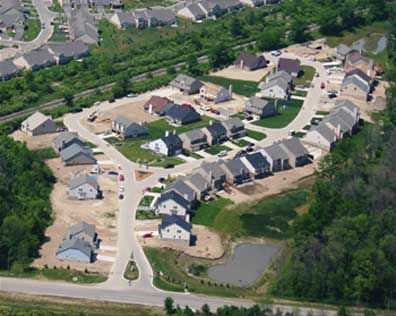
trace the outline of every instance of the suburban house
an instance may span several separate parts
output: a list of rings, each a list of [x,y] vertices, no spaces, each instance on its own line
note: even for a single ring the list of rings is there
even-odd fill
[[[216,104],[228,101],[232,99],[232,86],[230,86],[228,90],[223,87],[219,86],[209,83],[205,83],[201,88],[199,97],[200,101],[204,102],[205,103],[212,103]]]
[[[325,150],[329,151],[333,150],[338,138],[337,139],[337,135],[333,129],[329,127],[326,123],[321,123],[306,133],[303,140],[309,144],[313,144]]]
[[[89,14],[87,10],[71,10],[70,19],[69,17],[68,23],[70,27],[70,39],[73,41],[80,41],[88,45],[94,44],[97,45],[100,40],[100,38],[96,24],[95,18]]]
[[[215,122],[214,124],[211,120],[209,123],[210,124],[200,130],[206,135],[208,144],[211,146],[216,144],[220,144],[225,141],[227,140],[227,129],[219,122]]]
[[[263,148],[259,150],[266,158],[267,160],[270,164],[271,172],[276,172],[288,169],[290,168],[289,161],[289,157],[286,151],[282,149],[282,147],[278,144],[275,143],[271,145]]]
[[[129,12],[126,12],[118,11],[113,14],[109,20],[110,22],[118,28],[121,29],[135,28],[137,27],[136,20],[135,16]]]
[[[19,73],[19,69],[17,68],[15,64],[8,60],[5,60],[0,62],[0,81],[8,80],[15,76]]]
[[[195,3],[192,3],[182,8],[177,12],[177,16],[194,21],[199,21],[203,20],[208,17],[207,16],[208,12],[206,11],[204,6],[199,2]]]
[[[66,63],[71,60],[80,59],[89,55],[89,50],[88,46],[81,41],[76,41],[74,42],[69,42],[58,44],[52,44],[48,45],[48,49],[50,53],[54,56],[57,63],[62,64]]]
[[[263,97],[279,99],[288,99],[290,94],[289,91],[291,87],[292,81],[292,76],[287,72],[282,70],[270,75],[266,79],[266,81],[260,84],[259,87],[261,89],[261,93]]]
[[[56,132],[56,125],[51,116],[47,116],[43,114],[40,112],[35,112],[34,114],[21,123],[21,131],[31,136],[36,136]]]
[[[360,119],[360,110],[358,106],[357,106],[352,102],[348,100],[340,100],[336,101],[334,108],[331,112],[335,112],[341,109],[350,114],[352,117],[356,125],[359,123]]]
[[[277,111],[274,103],[257,97],[253,96],[246,102],[245,106],[245,110],[248,114],[252,114],[260,118],[260,119],[277,115]]]
[[[216,162],[207,162],[203,161],[201,165],[197,171],[205,175],[206,178],[210,180],[210,186],[215,189],[219,190],[223,189],[224,184],[226,181],[226,175],[225,171],[221,168],[220,163]]]
[[[142,136],[148,134],[148,132],[147,128],[142,125],[130,121],[124,117],[120,116],[118,117],[112,121],[112,131],[114,132],[122,138],[130,138]]]
[[[265,0],[238,0],[244,5],[250,7],[257,7],[261,6],[265,4]]]
[[[48,67],[56,64],[57,61],[47,48],[40,48],[42,49],[37,49],[29,52],[19,57],[14,59],[14,63],[17,67],[21,69],[30,70],[34,71],[39,69]]]
[[[234,66],[241,69],[245,70],[252,71],[259,69],[264,68],[267,66],[267,62],[264,56],[260,55],[261,56],[256,56],[255,54],[251,54],[246,52],[242,52],[236,59],[234,63]]]
[[[250,172],[246,165],[242,162],[240,158],[236,158],[236,159],[229,160],[224,162],[220,164],[221,168],[225,171],[226,177],[226,181],[231,184],[242,184],[248,181],[250,181]]]
[[[344,79],[342,83],[341,91],[341,95],[344,96],[355,98],[359,100],[366,101],[369,93],[371,92],[371,88],[372,82],[371,78],[365,73],[359,69],[354,69],[346,74]]]
[[[64,149],[72,145],[73,144],[77,144],[81,146],[85,145],[83,141],[79,138],[77,132],[72,132],[66,131],[61,133],[56,137],[54,138],[53,142],[53,146],[56,151],[58,153]]]
[[[231,11],[236,10],[242,8],[242,3],[237,0],[226,0],[228,1],[220,0],[203,0],[196,2],[192,3],[178,10],[177,15],[180,17],[188,19],[193,21],[197,21],[214,16],[219,16]]]
[[[207,147],[208,146],[207,137],[200,129],[196,129],[180,134],[179,136],[183,143],[183,149],[194,152],[202,149]]]
[[[294,137],[289,138],[285,139],[274,143],[279,145],[287,154],[289,158],[289,163],[291,167],[299,167],[304,165],[308,163],[309,161],[309,154],[307,150],[303,145],[298,138]]]
[[[205,196],[207,195],[211,188],[210,178],[204,174],[198,173],[200,172],[196,172],[189,175],[185,178],[185,183],[194,190],[195,194],[196,192],[197,199],[201,199]]]
[[[173,102],[167,98],[165,97],[156,96],[152,96],[144,105],[144,110],[152,114],[162,115],[163,109],[166,105],[173,104]]]
[[[373,59],[363,56],[358,52],[357,51],[353,51],[349,53],[348,53],[345,60],[344,67],[345,71],[348,72],[355,69],[359,69],[366,74],[371,77],[373,74],[374,67],[374,63]]]
[[[77,238],[68,239],[64,240],[59,244],[57,249],[56,254],[57,259],[90,263],[93,261],[94,253],[93,249],[89,243],[81,239]]]
[[[334,49],[333,55],[334,57],[342,62],[344,62],[346,58],[346,57],[349,53],[353,51],[354,50],[350,47],[346,45],[341,43]]]
[[[188,107],[175,104],[164,109],[164,114],[169,121],[174,124],[181,125],[189,124],[195,122],[200,121],[201,119],[201,115],[192,107],[188,106]]]
[[[158,227],[158,232],[161,239],[171,241],[180,242],[185,244],[190,245],[192,232],[192,225],[186,221],[186,220],[179,216],[173,215],[168,216],[163,216],[161,222]]]
[[[262,178],[270,174],[270,165],[266,158],[263,154],[259,152],[254,152],[256,153],[249,154],[240,158],[241,161],[255,178]]]
[[[299,76],[301,63],[299,59],[295,59],[285,58],[282,57],[278,59],[277,70],[278,72],[283,70],[290,74],[293,78],[295,78]]]
[[[197,199],[197,197],[196,192],[188,185],[187,185],[185,181],[186,177],[178,177],[175,181],[166,186],[166,191],[164,192],[172,191],[172,190],[176,192],[180,195],[186,200],[190,202],[192,206]]]
[[[64,240],[76,239],[80,239],[84,241],[89,243],[94,249],[98,247],[99,242],[98,237],[96,232],[96,228],[94,224],[89,224],[84,221],[82,221],[78,223],[69,227],[66,232],[65,235]]]
[[[148,147],[150,150],[158,154],[161,154],[167,156],[174,156],[179,154],[182,152],[182,148],[183,144],[180,138],[176,135],[170,135],[163,137],[153,141],[149,142]]]
[[[233,139],[240,138],[246,136],[246,132],[245,127],[243,123],[240,119],[235,117],[236,118],[231,118],[222,122],[222,126],[223,125],[227,132],[227,136],[229,139]]]
[[[185,217],[190,210],[191,206],[189,201],[183,198],[180,194],[173,190],[166,192],[161,194],[161,195],[157,202],[156,209],[157,214],[164,215],[174,215],[181,216]]]
[[[82,200],[95,199],[100,195],[99,185],[96,177],[90,175],[86,173],[80,173],[72,177],[69,184],[68,193],[69,197],[72,198]]]
[[[80,146],[81,145],[75,143],[66,148],[61,151],[60,152],[60,156],[62,159],[65,166],[73,165],[94,164],[98,163],[94,155],[92,149],[88,147]]]
[[[176,78],[169,83],[169,86],[177,89],[188,95],[193,94],[199,93],[200,90],[203,85],[204,84],[200,81],[192,77],[183,74],[179,74]]]

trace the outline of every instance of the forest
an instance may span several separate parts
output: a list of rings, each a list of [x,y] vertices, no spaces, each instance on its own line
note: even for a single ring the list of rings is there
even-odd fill
[[[396,92],[394,71],[396,63],[395,53],[396,29],[394,25],[388,36],[389,40],[388,55],[390,63],[387,75],[390,81],[390,86],[387,92],[388,102],[382,118],[374,125],[366,123],[362,130],[357,136],[343,140],[334,151],[322,160],[313,189],[309,212],[294,221],[291,248],[292,252],[287,264],[283,268],[272,289],[273,294],[280,296],[325,302],[362,305],[386,308],[395,308],[396,290],[396,128]]]
[[[29,151],[23,143],[16,142],[7,137],[0,136],[0,269],[10,269],[15,268],[17,264],[24,265],[30,263],[31,259],[37,255],[39,247],[44,240],[44,231],[51,221],[51,207],[49,199],[53,184],[55,180],[49,168],[43,163],[38,154],[34,152]]]

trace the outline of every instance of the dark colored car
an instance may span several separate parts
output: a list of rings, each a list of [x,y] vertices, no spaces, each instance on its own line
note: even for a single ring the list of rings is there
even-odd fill
[[[167,164],[163,167],[166,169],[171,169],[175,167],[174,164]]]
[[[122,195],[121,193],[119,196],[119,200],[120,198],[122,200],[124,197],[123,193]]]
[[[114,103],[115,102],[115,98],[111,98],[107,101],[110,103]]]
[[[163,177],[161,177],[157,180],[161,183],[163,183],[166,179]]]

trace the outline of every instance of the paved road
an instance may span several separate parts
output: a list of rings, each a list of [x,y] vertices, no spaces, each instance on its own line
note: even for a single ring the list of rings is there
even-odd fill
[[[6,278],[0,278],[0,290],[40,295],[63,296],[67,297],[93,299],[150,305],[162,306],[164,299],[169,296],[173,297],[176,303],[182,306],[187,305],[193,308],[198,308],[207,302],[213,309],[226,304],[230,304],[242,306],[251,306],[253,302],[240,300],[201,296],[195,294],[166,292],[153,287],[153,271],[134,233],[135,223],[135,213],[145,187],[157,184],[160,177],[188,172],[200,165],[201,161],[188,162],[171,170],[167,170],[156,168],[150,168],[154,175],[140,182],[135,179],[133,170],[142,170],[139,165],[126,159],[115,147],[111,146],[98,136],[87,130],[81,123],[93,110],[116,107],[129,100],[119,100],[112,104],[105,103],[95,108],[86,109],[82,112],[67,115],[64,120],[65,125],[72,131],[78,132],[81,137],[93,143],[117,165],[119,165],[125,177],[125,182],[121,185],[125,186],[124,200],[120,200],[118,219],[118,251],[109,277],[106,282],[92,286],[53,282]],[[310,91],[304,104],[304,108],[292,123],[286,128],[277,130],[273,129],[264,129],[269,137],[258,144],[265,145],[281,137],[287,136],[287,131],[291,128],[300,129],[308,123],[315,112],[322,92],[316,88],[319,79],[315,79],[315,88]],[[132,253],[141,273],[139,279],[130,285],[123,277],[123,272]],[[309,308],[299,308],[300,315],[306,315],[312,311],[318,314],[328,316],[337,315],[333,310],[320,311]],[[313,63],[307,60],[303,60],[303,64],[313,65],[322,76],[324,70],[319,63]],[[274,309],[278,308],[284,312],[290,312],[294,310],[293,306],[279,305],[273,305]],[[207,160],[215,160],[219,159],[215,155]],[[252,127],[262,129],[253,125]]]

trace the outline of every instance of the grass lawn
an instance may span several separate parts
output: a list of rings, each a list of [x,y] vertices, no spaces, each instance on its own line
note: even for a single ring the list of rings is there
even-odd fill
[[[132,261],[129,261],[124,272],[124,278],[131,281],[136,280],[138,279],[139,275],[139,270],[135,262],[135,261],[130,260]]]
[[[215,219],[219,212],[228,205],[232,204],[231,200],[223,198],[219,198],[219,199],[211,201],[206,203],[202,201],[197,209],[196,209],[192,218],[192,223],[194,224],[207,226],[212,227]]]
[[[243,112],[241,112],[231,115],[231,117],[236,117],[242,120],[246,119],[247,118],[247,114]]]
[[[254,125],[270,128],[281,128],[285,127],[291,123],[298,114],[304,102],[300,100],[283,100],[278,102],[278,115],[266,118],[253,122]],[[282,105],[287,105],[286,110]]]
[[[21,269],[11,269],[11,271],[0,271],[0,276],[10,277],[27,278],[37,279],[60,280],[68,282],[79,283],[83,284],[99,283],[103,282],[107,280],[107,276],[96,274],[85,273],[73,270],[65,269],[61,268],[57,269],[36,269],[30,268],[25,270]]]
[[[185,150],[183,151],[183,155],[184,155],[188,157],[191,157],[195,159],[203,159],[204,157],[194,152],[189,151]]]
[[[154,199],[154,197],[152,196],[146,195],[145,197],[144,195],[139,204],[139,206],[143,206],[146,207],[150,206],[152,202]]]
[[[314,67],[304,65],[302,66],[301,67],[301,73],[302,73],[299,77],[294,80],[294,83],[297,85],[301,85],[306,84],[311,82],[314,76],[316,71]]]
[[[152,187],[150,191],[151,192],[156,193],[160,193],[164,190],[162,188],[158,187]]]
[[[256,140],[259,141],[264,139],[268,136],[264,133],[248,129],[246,129],[247,134],[246,136]]]
[[[59,0],[52,0],[52,6],[48,8],[53,12],[62,13],[63,11],[63,10],[60,4]]]
[[[214,119],[204,115],[202,115],[200,121],[185,125],[177,127],[175,131],[179,134],[185,132],[190,131],[194,129],[201,128],[210,124],[208,123],[211,121],[214,123],[218,121]]]
[[[41,26],[40,21],[38,18],[27,18],[25,22],[25,29],[23,35],[23,40],[26,41],[31,41],[35,39],[37,37],[41,30]]]
[[[296,90],[292,92],[293,95],[302,97],[306,97],[308,92],[306,91],[300,90]]]
[[[327,115],[331,112],[327,111],[318,111],[314,114],[319,115]]]
[[[225,150],[226,151],[231,151],[231,148],[228,147],[224,145],[214,145],[204,151],[212,155],[216,155],[220,153],[220,152]]]
[[[303,138],[306,134],[305,132],[296,132],[292,135],[299,138]]]
[[[258,82],[252,81],[248,81],[232,79],[222,77],[212,76],[202,76],[201,75],[200,80],[213,83],[222,86],[227,89],[228,89],[231,84],[232,86],[232,90],[237,94],[248,97],[255,95],[259,90],[258,86]]]
[[[125,10],[128,10],[138,8],[142,8],[156,6],[163,6],[165,7],[170,6],[174,4],[174,1],[166,0],[125,0],[123,2]]]
[[[152,211],[137,211],[136,214],[136,219],[139,220],[149,220],[160,219],[161,217],[157,215]]]
[[[244,139],[236,139],[238,140],[233,140],[232,143],[240,147],[244,147],[248,145],[250,143]]]

